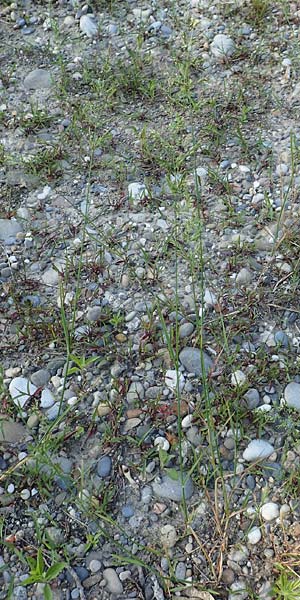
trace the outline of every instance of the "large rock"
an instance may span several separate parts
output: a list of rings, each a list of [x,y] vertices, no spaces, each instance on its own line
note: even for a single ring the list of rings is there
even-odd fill
[[[26,90],[30,90],[49,89],[52,84],[50,72],[45,69],[35,69],[27,74],[24,80],[24,86]]]
[[[17,423],[7,417],[3,415],[0,415],[0,443],[8,443],[13,444],[18,443],[25,438],[27,433],[25,427],[21,423]]]
[[[208,354],[203,351],[201,352],[199,349],[191,347],[186,347],[179,353],[179,359],[182,364],[187,371],[196,375],[203,378],[202,363],[202,356],[203,358],[203,366],[206,375],[212,367],[213,363],[211,359]]]
[[[21,225],[17,220],[13,219],[0,219],[0,240],[6,240],[10,238],[15,238],[16,234],[20,232],[22,232],[22,227]]]
[[[27,378],[23,377],[14,377],[10,383],[9,388],[10,393],[13,401],[18,407],[22,409],[30,397],[36,392],[37,388],[35,385],[30,382]]]

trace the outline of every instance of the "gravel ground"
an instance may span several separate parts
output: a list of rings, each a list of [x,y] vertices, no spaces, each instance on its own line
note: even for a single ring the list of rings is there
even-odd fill
[[[0,12],[1,44],[0,87],[0,221],[1,345],[0,512],[2,539],[0,555],[0,599],[109,600],[194,600],[294,600],[300,596],[299,546],[300,530],[299,216],[300,212],[299,38],[300,2],[260,0],[194,0],[135,2],[127,0],[91,1],[90,6],[74,1],[44,2],[21,0],[10,4],[2,0]],[[283,595],[284,584],[295,595]]]

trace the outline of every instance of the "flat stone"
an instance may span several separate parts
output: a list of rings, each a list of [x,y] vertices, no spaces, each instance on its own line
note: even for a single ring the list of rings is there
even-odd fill
[[[55,401],[55,398],[50,390],[46,388],[42,390],[40,403],[40,407],[44,409],[47,409],[54,405]]]
[[[123,586],[115,569],[111,568],[107,568],[103,570],[103,577],[106,582],[107,586],[106,587],[111,594],[119,594],[119,595],[123,593]]]
[[[194,489],[193,483],[190,477],[185,473],[182,474],[184,478],[181,478],[181,473],[177,471],[177,479],[173,479],[169,476],[164,474],[159,480],[154,481],[152,485],[153,490],[154,494],[162,498],[166,498],[172,500],[176,502],[181,502],[184,496],[186,500],[190,499],[193,493]]]
[[[250,442],[245,450],[244,449],[243,456],[244,460],[250,462],[254,462],[268,458],[274,451],[274,447],[268,442],[264,440],[260,439],[255,439]]]
[[[287,406],[295,409],[300,411],[300,384],[295,382],[291,382],[285,387],[284,394],[284,399]]]
[[[180,352],[179,357],[180,361],[184,367],[188,372],[193,373],[199,377],[203,377],[201,354],[203,357],[203,363],[205,374],[207,374],[212,367],[213,362],[209,355],[203,351],[201,352],[199,349],[191,347],[186,347]]]
[[[45,369],[41,369],[39,370],[34,372],[30,377],[32,383],[38,387],[42,387],[46,385],[50,379],[50,372]]]
[[[30,382],[27,378],[23,377],[16,377],[10,382],[9,389],[13,401],[19,408],[23,408],[30,397],[36,392],[37,388],[35,385]]]
[[[21,423],[17,423],[3,415],[0,415],[0,442],[3,443],[12,443],[10,444],[18,443],[25,438],[27,433],[25,427]]]
[[[35,69],[26,75],[24,82],[24,86],[26,90],[49,89],[52,84],[50,72],[45,69]]]
[[[21,232],[23,231],[22,226],[17,220],[13,219],[0,219],[0,240],[4,240],[4,241],[10,238],[15,238],[16,234]]]

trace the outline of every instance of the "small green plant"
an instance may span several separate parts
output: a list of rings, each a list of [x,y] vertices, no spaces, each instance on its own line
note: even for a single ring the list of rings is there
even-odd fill
[[[85,355],[81,356],[81,357],[74,354],[70,354],[69,356],[69,360],[76,364],[68,370],[67,375],[71,375],[75,373],[81,373],[90,365],[98,361],[102,361],[101,357],[97,356],[93,356],[89,358],[86,359]]]
[[[41,583],[45,584],[44,591],[44,596],[45,600],[52,600],[52,592],[50,587],[49,582],[53,581],[62,571],[66,567],[66,563],[62,562],[57,562],[48,567],[45,563],[44,557],[41,549],[39,547],[36,558],[30,557],[26,557],[26,560],[29,566],[30,570],[30,574],[22,583],[23,586],[32,585],[32,584]]]
[[[275,595],[276,600],[299,600],[300,594],[300,578],[298,574],[292,570],[288,568],[288,572],[280,567],[282,571],[279,576],[275,582],[272,590]]]

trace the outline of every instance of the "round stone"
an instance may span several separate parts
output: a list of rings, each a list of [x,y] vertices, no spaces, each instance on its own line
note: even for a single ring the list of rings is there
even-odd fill
[[[279,505],[273,502],[268,502],[263,505],[260,509],[260,513],[262,517],[265,521],[271,521],[275,519],[279,516]]]
[[[89,565],[89,568],[92,573],[94,573],[98,572],[101,568],[101,562],[98,560],[97,559],[92,559]]]
[[[228,58],[233,55],[235,50],[235,46],[233,40],[229,37],[223,34],[216,34],[212,42],[210,47],[212,53],[215,58],[219,60],[223,60]]]
[[[108,477],[110,475],[112,468],[112,460],[109,456],[105,456],[100,458],[97,464],[97,472],[99,476],[99,477],[104,478]]]
[[[259,527],[253,527],[248,533],[247,535],[248,541],[251,545],[256,545],[261,539],[262,535]]]

